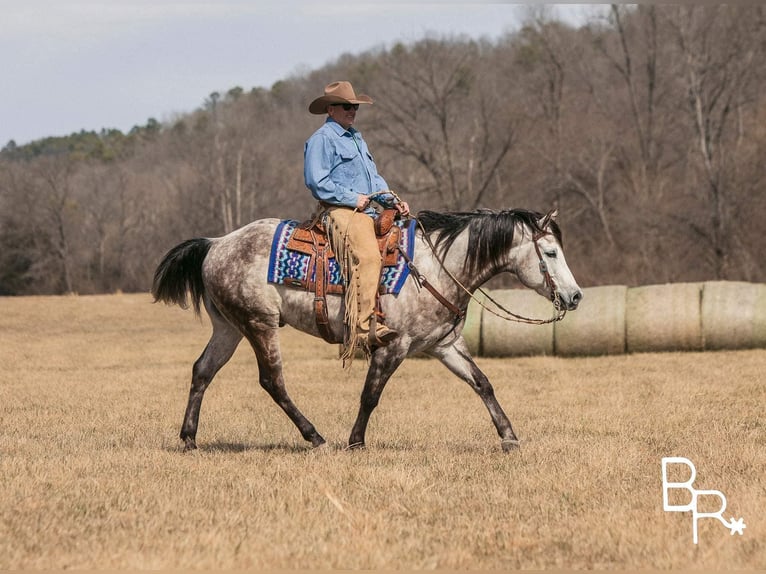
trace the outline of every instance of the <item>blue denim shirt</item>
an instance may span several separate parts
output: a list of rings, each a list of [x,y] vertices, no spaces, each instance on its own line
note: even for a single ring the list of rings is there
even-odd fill
[[[358,195],[362,194],[367,195],[389,189],[387,183],[378,173],[372,156],[359,131],[352,127],[346,130],[339,124],[328,117],[326,121],[307,141],[304,148],[304,175],[305,183],[317,200],[334,205],[356,207]],[[393,204],[394,198],[391,194],[377,195],[373,200],[388,207]],[[364,211],[370,214],[375,213],[371,206]]]

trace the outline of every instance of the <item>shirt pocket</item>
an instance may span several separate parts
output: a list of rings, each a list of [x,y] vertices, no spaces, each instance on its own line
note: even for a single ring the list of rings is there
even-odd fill
[[[358,163],[354,161],[359,158],[359,152],[352,142],[351,146],[345,145],[337,145],[336,150],[339,160],[335,169],[344,180],[348,180],[352,179],[359,168]]]

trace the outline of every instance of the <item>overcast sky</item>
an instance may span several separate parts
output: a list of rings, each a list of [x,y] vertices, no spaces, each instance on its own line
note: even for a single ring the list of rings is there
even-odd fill
[[[397,41],[412,42],[429,35],[466,35],[494,40],[520,26],[527,5],[510,3],[394,1],[360,2],[313,0],[238,1],[234,0],[0,0],[0,149],[12,140],[20,145],[39,138],[114,127],[124,132],[152,117],[163,122],[198,108],[210,93],[238,86],[248,90],[256,86],[269,87],[278,80],[323,66],[345,53],[357,53],[378,47],[390,48]],[[570,23],[580,24],[596,5],[551,5],[556,14]]]

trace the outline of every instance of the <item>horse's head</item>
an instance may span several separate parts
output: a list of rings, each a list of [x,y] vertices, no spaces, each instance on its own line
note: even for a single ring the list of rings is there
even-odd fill
[[[582,298],[583,294],[567,265],[563,250],[560,231],[555,221],[557,211],[552,211],[538,218],[534,229],[525,229],[523,238],[518,250],[518,256],[514,271],[521,282],[541,295],[552,300],[556,305],[565,310],[575,310]]]
[[[474,289],[499,273],[508,272],[515,274],[524,285],[553,301],[559,310],[575,310],[583,295],[566,263],[562,247],[561,232],[555,220],[556,212],[550,212],[546,215],[523,209],[512,209],[501,211],[481,210],[470,212],[442,213],[423,211],[418,214],[418,221],[425,234],[439,232],[432,248],[437,257],[454,266],[456,262],[449,262],[449,252],[456,241],[468,228],[468,238],[462,272],[465,282]]]

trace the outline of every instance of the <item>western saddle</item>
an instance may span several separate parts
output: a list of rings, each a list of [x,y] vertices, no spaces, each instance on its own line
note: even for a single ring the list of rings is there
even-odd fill
[[[325,294],[343,294],[346,288],[342,285],[331,284],[328,279],[329,260],[335,256],[329,243],[326,231],[319,216],[298,225],[286,245],[286,249],[300,252],[310,256],[306,279],[289,279],[285,283],[315,293],[314,310],[316,323],[322,338],[331,343],[342,343],[333,334],[330,328]],[[384,209],[374,220],[375,231],[382,260],[382,268],[397,265],[402,229],[395,224],[395,218],[398,213],[396,209]],[[384,317],[378,305],[380,300],[376,298],[376,312],[379,322]],[[384,289],[381,285],[379,293]]]

